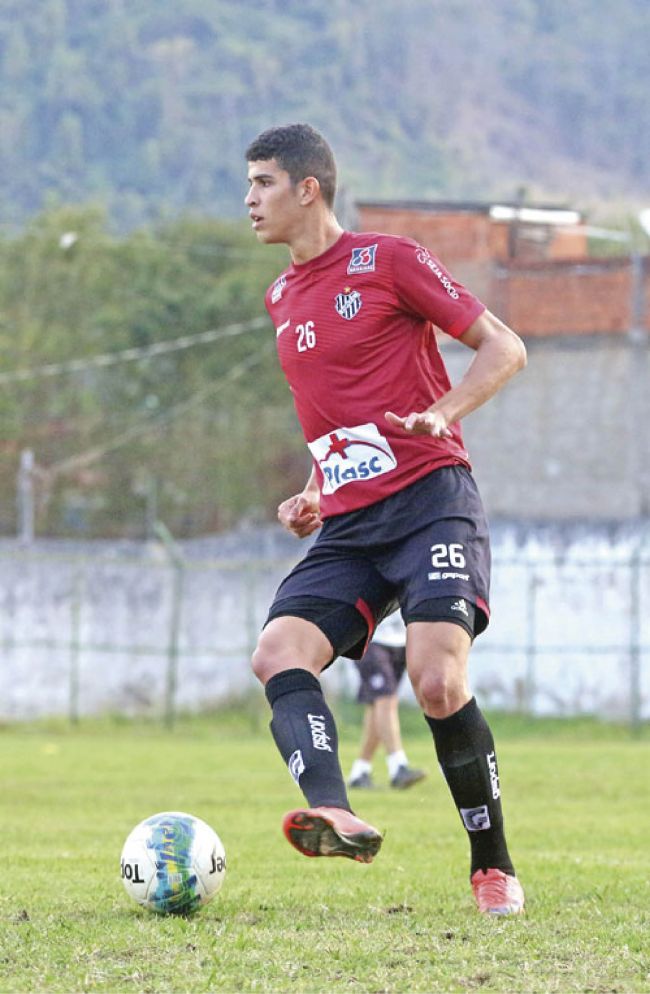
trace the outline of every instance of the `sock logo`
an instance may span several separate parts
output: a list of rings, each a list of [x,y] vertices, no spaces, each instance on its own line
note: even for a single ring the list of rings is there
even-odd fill
[[[302,755],[301,750],[297,749],[290,757],[288,763],[288,769],[290,774],[298,786],[301,774],[305,771],[305,766]]]
[[[495,752],[493,751],[490,753],[486,754],[492,794],[493,799],[497,800],[500,796],[500,786]]]
[[[486,830],[490,828],[491,824],[487,804],[482,806],[471,808],[460,808],[459,810],[465,827],[468,832],[474,832]]]
[[[316,750],[333,752],[330,743],[330,738],[327,734],[326,730],[325,719],[324,715],[315,715],[308,713],[307,717],[309,722],[313,745]]]

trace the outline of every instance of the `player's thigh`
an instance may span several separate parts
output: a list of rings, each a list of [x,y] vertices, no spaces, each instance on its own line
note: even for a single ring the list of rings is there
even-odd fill
[[[260,634],[252,660],[253,670],[262,683],[266,684],[271,677],[287,669],[304,668],[317,676],[328,664],[332,657],[333,648],[327,637],[319,627],[311,621],[298,616],[284,615],[272,618]]]
[[[380,574],[372,563],[359,556],[323,553],[314,547],[280,585],[269,611],[265,627],[279,617],[295,617],[311,623],[324,635],[331,647],[328,663],[341,654],[359,660],[367,646],[367,641],[375,626],[395,597],[394,589]]]

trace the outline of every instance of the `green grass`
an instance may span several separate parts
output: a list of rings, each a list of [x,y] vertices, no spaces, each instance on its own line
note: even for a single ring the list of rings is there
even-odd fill
[[[509,843],[529,899],[525,918],[485,919],[475,912],[469,887],[466,839],[437,768],[432,744],[421,719],[406,713],[404,727],[410,760],[431,770],[428,781],[406,793],[379,790],[355,798],[359,813],[387,832],[382,853],[370,867],[343,860],[305,860],[281,837],[280,817],[301,798],[281,763],[263,721],[232,713],[179,722],[172,734],[153,724],[103,720],[70,728],[61,723],[0,728],[0,802],[3,854],[0,882],[0,991],[5,992],[372,992],[637,992],[650,991],[650,880],[648,858],[650,740],[646,730],[634,741],[626,731],[593,722],[537,722],[495,717]],[[125,894],[119,876],[119,856],[125,836],[141,818],[163,809],[186,809],[210,822],[224,841],[229,865],[223,889],[214,901],[192,918],[161,918],[140,910]],[[357,710],[341,708],[342,758],[347,771],[358,736]],[[378,779],[384,779],[383,758],[377,766]]]

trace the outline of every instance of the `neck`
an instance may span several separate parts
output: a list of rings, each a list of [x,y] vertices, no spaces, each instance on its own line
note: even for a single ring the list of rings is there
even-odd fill
[[[303,264],[321,255],[335,244],[343,233],[343,229],[332,212],[328,213],[293,238],[288,245],[293,264]]]

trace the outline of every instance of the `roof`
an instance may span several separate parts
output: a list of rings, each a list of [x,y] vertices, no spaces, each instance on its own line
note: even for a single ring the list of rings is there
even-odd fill
[[[479,201],[409,200],[356,200],[356,208],[379,208],[387,210],[407,210],[432,213],[470,213],[487,215],[497,221],[519,220],[527,223],[572,224],[580,223],[582,216],[580,212],[564,206],[541,204],[522,203],[518,201],[501,201],[483,202]]]

